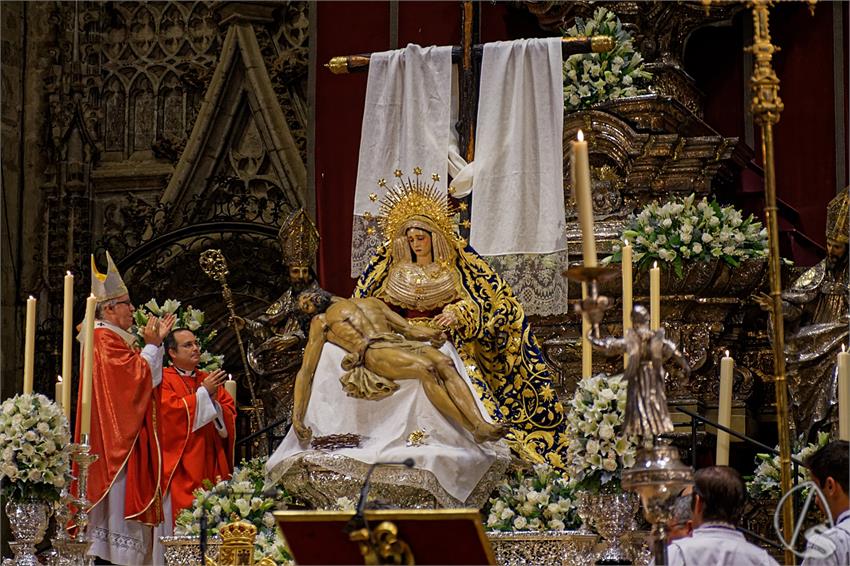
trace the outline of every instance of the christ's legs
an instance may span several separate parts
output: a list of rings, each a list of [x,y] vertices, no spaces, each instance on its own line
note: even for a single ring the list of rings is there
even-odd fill
[[[487,422],[480,410],[467,384],[457,371],[451,359],[435,349],[427,349],[425,353],[442,377],[446,387],[453,401],[463,413],[476,428],[473,432],[477,442],[493,440],[504,436],[506,429],[500,425]]]
[[[472,404],[474,410],[470,411],[468,406],[463,406],[449,394],[456,386],[449,387],[444,378],[441,370],[430,356],[402,349],[388,348],[375,348],[367,350],[365,357],[365,367],[371,371],[388,379],[404,379],[415,378],[421,381],[426,394],[434,406],[445,416],[473,434],[476,442],[496,439],[503,436],[501,427],[486,422],[478,411],[466,385],[454,371]],[[451,365],[451,360],[445,359],[447,363]]]

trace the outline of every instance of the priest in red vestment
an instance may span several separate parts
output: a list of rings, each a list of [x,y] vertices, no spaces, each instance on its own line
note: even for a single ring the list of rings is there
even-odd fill
[[[89,469],[87,497],[91,505],[88,531],[93,541],[90,554],[119,565],[152,564],[153,527],[163,520],[158,478],[161,468],[157,429],[158,387],[162,378],[162,342],[174,322],[173,314],[159,320],[153,317],[144,329],[145,348],[138,351],[135,336],[128,331],[132,327],[134,308],[125,285],[111,258],[107,252],[108,267],[106,275],[99,272],[92,257],[92,293],[97,299],[95,318],[92,389],[91,428],[88,440],[91,450],[98,458]],[[80,442],[81,403],[77,403],[76,438]]]
[[[194,333],[187,329],[176,329],[167,336],[164,346],[173,365],[164,369],[161,389],[162,417],[164,435],[161,439],[163,462],[162,492],[172,511],[172,517],[166,517],[172,524],[181,510],[191,506],[194,498],[193,493],[206,479],[214,482],[230,478],[233,468],[236,408],[234,401],[222,385],[225,378],[223,369],[208,373],[198,369],[201,351]]]

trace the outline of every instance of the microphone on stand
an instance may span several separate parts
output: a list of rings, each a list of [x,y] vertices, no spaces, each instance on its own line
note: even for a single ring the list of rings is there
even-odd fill
[[[351,532],[357,529],[367,526],[364,517],[365,506],[369,491],[371,486],[370,482],[371,476],[375,468],[379,466],[394,465],[402,465],[408,468],[414,467],[415,463],[412,458],[408,458],[402,461],[382,462],[376,462],[371,465],[365,477],[364,482],[361,488],[360,494],[355,514],[349,521],[346,526],[346,532]]]

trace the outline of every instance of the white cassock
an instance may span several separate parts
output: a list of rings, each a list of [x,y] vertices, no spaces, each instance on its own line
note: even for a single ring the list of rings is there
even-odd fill
[[[438,484],[433,490],[427,485],[416,485],[428,490],[445,507],[465,502],[488,471],[502,473],[510,460],[510,451],[503,441],[477,444],[467,431],[455,425],[440,413],[428,399],[420,382],[416,379],[398,380],[399,388],[388,397],[377,401],[360,399],[347,396],[338,380],[343,373],[341,365],[346,350],[326,342],[317,366],[309,402],[303,423],[313,430],[313,438],[346,433],[361,435],[360,447],[335,450],[333,454],[365,464],[413,459],[416,469],[428,471]],[[291,428],[287,435],[267,463],[267,483],[276,483],[291,467],[317,451],[300,442]],[[451,358],[456,368],[469,386],[483,415],[487,413],[474,391],[458,353],[449,342],[439,350]],[[420,429],[427,434],[422,445],[407,446],[409,434]],[[351,468],[335,470],[341,473],[351,473]]]
[[[824,549],[822,555],[805,558],[801,566],[850,566],[850,510],[846,510],[837,517],[836,525],[819,534],[832,544],[825,544],[816,540],[812,541],[809,535],[810,542],[807,546],[807,554],[812,550],[813,542]]]
[[[706,523],[695,529],[691,537],[687,537],[676,540],[667,547],[668,566],[778,566],[777,562],[763,549],[747,541],[742,533],[730,525],[718,523]]]

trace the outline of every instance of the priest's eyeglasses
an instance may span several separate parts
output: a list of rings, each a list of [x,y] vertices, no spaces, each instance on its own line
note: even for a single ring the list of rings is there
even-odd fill
[[[128,306],[128,307],[132,306],[132,301],[130,300],[125,300],[123,301],[115,301],[114,305],[116,306],[122,304],[124,304]]]

